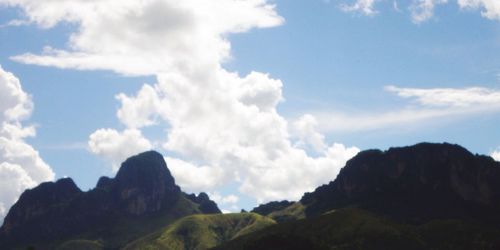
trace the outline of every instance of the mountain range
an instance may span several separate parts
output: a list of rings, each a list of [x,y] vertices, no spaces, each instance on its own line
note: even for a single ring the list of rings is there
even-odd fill
[[[422,143],[413,146],[361,152],[349,161],[334,180],[303,196],[299,201],[276,201],[260,205],[249,212],[223,214],[207,194],[186,194],[176,184],[161,154],[151,151],[132,156],[123,163],[114,178],[101,177],[95,188],[85,192],[81,191],[70,178],[42,184],[24,192],[9,211],[0,230],[0,249],[230,249],[460,249],[500,249],[500,163],[487,156],[475,155],[459,145]]]

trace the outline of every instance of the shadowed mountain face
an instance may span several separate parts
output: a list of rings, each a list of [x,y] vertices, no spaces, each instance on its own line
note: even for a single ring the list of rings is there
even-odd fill
[[[422,143],[411,147],[393,148],[387,151],[371,150],[362,152],[348,162],[335,180],[304,195],[300,202],[273,202],[259,206],[252,211],[261,215],[248,213],[210,216],[196,214],[221,213],[216,204],[205,193],[186,195],[175,183],[161,155],[155,152],[147,152],[130,158],[123,163],[115,178],[101,177],[96,188],[84,193],[70,179],[62,179],[54,183],[44,183],[33,189],[25,191],[9,212],[0,231],[0,249],[24,249],[31,244],[38,249],[164,249],[197,249],[217,246],[221,249],[427,249],[500,249],[500,163],[487,156],[478,156],[457,145]]]
[[[0,231],[0,245],[9,246],[16,246],[20,244],[44,242],[54,242],[67,239],[86,232],[107,231],[115,225],[123,222],[123,218],[130,218],[134,225],[140,224],[143,218],[161,217],[167,214],[174,219],[184,216],[203,212],[210,213],[221,213],[216,204],[204,195],[200,202],[189,200],[176,184],[169,171],[162,155],[156,152],[150,151],[131,157],[124,162],[114,179],[105,177],[100,178],[96,188],[83,193],[70,178],[62,179],[54,183],[44,183],[33,189],[25,191],[17,202],[10,210]],[[198,209],[202,203],[206,206],[207,202],[213,205],[208,209]]]
[[[282,210],[294,204],[295,203],[288,201],[285,200],[281,201],[275,201],[264,204],[262,204],[250,211],[265,216],[270,214],[273,212]]]
[[[490,157],[474,155],[460,146],[448,144],[437,144],[424,143],[409,147],[394,148],[384,152],[377,150],[371,150],[362,152],[348,162],[339,174],[336,180],[326,185],[317,188],[314,192],[305,194],[301,201],[306,207],[306,214],[310,216],[317,215],[335,209],[354,206],[369,210],[392,218],[400,221],[419,224],[434,219],[477,219],[484,221],[499,222],[500,194],[500,163],[496,162]]]
[[[273,202],[260,206],[253,210],[275,218],[299,218],[292,220],[287,220],[222,244],[213,249],[257,249],[261,250],[292,249],[308,249],[312,250],[341,249],[456,249],[464,250],[473,249],[500,249],[500,164],[489,157],[474,155],[458,145],[421,143],[412,147],[394,148],[387,151],[371,150],[362,152],[348,162],[339,174],[336,180],[318,188],[314,192],[305,194],[299,203],[291,204],[284,202]],[[300,211],[305,208],[306,217],[301,220]]]

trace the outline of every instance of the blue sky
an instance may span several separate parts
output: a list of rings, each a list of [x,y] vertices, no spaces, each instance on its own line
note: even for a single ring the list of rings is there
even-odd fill
[[[47,11],[52,3],[42,6],[34,1],[0,1],[0,24],[5,24],[0,29],[0,66],[20,80],[23,91],[30,94],[33,107],[31,117],[8,121],[20,127],[36,126],[36,135],[16,139],[40,153],[36,158],[46,162],[56,179],[69,175],[84,190],[94,187],[99,175],[113,175],[124,156],[152,148],[162,152],[182,188],[192,192],[208,191],[225,210],[251,209],[258,201],[267,201],[277,197],[296,199],[300,194],[332,179],[347,160],[359,150],[409,145],[424,141],[458,143],[475,153],[493,155],[500,145],[500,87],[500,4],[489,0],[441,3],[437,1],[400,1],[396,9],[393,1],[246,1],[251,4],[239,6],[232,0],[220,0],[217,8],[204,5],[215,17],[194,14],[182,17],[198,5],[196,1],[170,9],[175,1],[161,0],[158,17],[148,19],[144,30],[117,19],[115,27],[91,23],[92,14],[75,14],[81,1],[75,0],[59,6],[61,13]],[[26,166],[0,154],[0,160],[17,166],[32,181],[21,187],[29,187],[38,183]],[[18,189],[0,196],[7,207],[19,193]],[[231,15],[219,10],[227,6],[236,8],[237,14]],[[129,32],[140,32],[144,47]],[[279,156],[265,155],[277,147]],[[98,21],[103,21],[108,12],[99,13]],[[186,63],[198,62],[188,70],[184,69]],[[124,8],[144,8],[126,3]],[[255,131],[269,131],[262,138]],[[237,137],[226,146],[223,141]],[[185,12],[177,13],[175,8],[184,8]],[[120,1],[106,1],[119,6]],[[305,184],[292,187],[298,181]],[[435,5],[418,5],[427,2]]]

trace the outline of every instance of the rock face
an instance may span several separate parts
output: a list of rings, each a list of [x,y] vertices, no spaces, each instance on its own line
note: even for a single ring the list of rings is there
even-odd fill
[[[174,179],[169,171],[162,155],[152,150],[129,158],[122,165],[115,178],[101,177],[95,188],[87,192],[82,192],[71,179],[67,178],[55,182],[43,183],[33,189],[25,191],[17,202],[9,211],[0,230],[0,245],[7,247],[26,242],[55,241],[67,238],[85,231],[95,231],[124,218],[136,217],[140,218],[168,212],[170,208],[176,205],[179,199],[185,195],[175,183]],[[220,213],[216,204],[205,195],[203,202],[212,204],[210,212]]]
[[[121,204],[121,208],[125,209],[124,213],[136,215],[140,215],[159,211],[175,203],[180,193],[180,188],[176,184],[168,169],[162,155],[156,152],[150,151],[132,157],[126,160],[122,165],[115,178],[113,188],[115,188]]]
[[[358,207],[379,213],[401,221],[413,223],[422,223],[432,219],[444,219],[448,218],[473,219],[500,221],[497,211],[500,207],[500,163],[496,162],[491,157],[474,155],[458,145],[421,143],[411,147],[393,148],[384,152],[377,150],[370,150],[362,152],[348,162],[340,172],[336,180],[318,188],[314,192],[305,194],[301,201],[306,207],[306,214],[310,216],[317,215],[334,209],[351,206]]]
[[[265,216],[270,214],[273,212],[277,211],[282,210],[294,204],[294,202],[286,201],[288,200],[285,200],[281,201],[275,201],[264,204],[262,204],[252,210],[251,212],[259,214]]]
[[[214,201],[210,200],[209,196],[206,193],[202,192],[197,196],[193,194],[187,195],[187,198],[194,202],[195,203],[199,204],[199,208],[203,213],[208,214],[217,214],[221,213],[217,205]]]

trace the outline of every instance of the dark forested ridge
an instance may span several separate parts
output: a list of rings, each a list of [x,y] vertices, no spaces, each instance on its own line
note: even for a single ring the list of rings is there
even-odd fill
[[[10,210],[0,231],[0,241],[2,246],[11,247],[23,247],[31,245],[49,249],[57,243],[72,239],[83,238],[87,240],[101,241],[104,245],[112,248],[119,247],[145,234],[153,231],[177,219],[188,215],[202,213],[221,213],[217,206],[205,193],[198,196],[183,194],[169,171],[162,155],[156,152],[150,151],[131,157],[124,162],[114,178],[101,177],[95,189],[83,193],[69,178],[59,180],[54,183],[43,183],[37,187],[24,192],[18,201]]]
[[[487,156],[474,155],[459,145],[422,143],[410,147],[392,148],[386,151],[374,150],[363,151],[348,162],[335,180],[305,195],[298,202],[280,201],[263,204],[246,213],[224,215],[205,193],[190,195],[184,194],[175,183],[161,155],[155,152],[147,152],[130,158],[123,164],[115,178],[102,177],[94,190],[82,192],[71,179],[62,179],[54,183],[44,183],[33,189],[25,191],[9,212],[0,231],[0,246],[4,249],[24,249],[29,246],[41,249],[204,249],[215,247],[219,249],[479,249],[500,249],[500,164]]]

